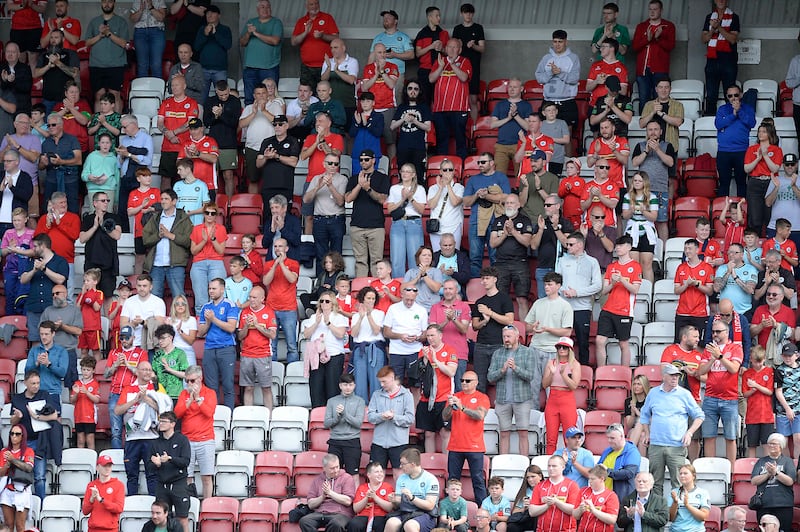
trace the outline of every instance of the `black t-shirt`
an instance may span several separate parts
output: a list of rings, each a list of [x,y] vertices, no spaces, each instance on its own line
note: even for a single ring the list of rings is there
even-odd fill
[[[295,168],[284,163],[277,159],[268,159],[261,170],[263,183],[262,188],[265,191],[279,190],[280,191],[293,191],[294,187],[294,174]],[[300,142],[292,136],[288,135],[283,141],[279,141],[276,136],[274,136],[264,139],[261,145],[259,153],[265,153],[268,147],[272,147],[280,156],[295,157],[299,157],[301,150]],[[291,202],[291,196],[287,198]]]
[[[549,219],[545,217],[545,228],[538,248],[538,268],[555,268],[556,253],[558,240],[552,225]],[[559,220],[562,233],[567,235],[574,230],[572,223],[566,218],[561,216]],[[534,226],[533,234],[537,234],[540,229],[538,225]]]
[[[351,218],[351,226],[366,229],[384,228],[384,218],[383,205],[373,200],[368,193],[361,189],[353,202],[353,210]],[[390,185],[390,178],[385,174],[375,170],[370,177],[370,186],[375,192],[386,195],[389,191]],[[348,193],[354,189],[358,183],[358,172],[354,171],[348,180],[346,191]]]
[[[485,295],[477,300],[476,305],[483,304],[487,306],[494,312],[503,315],[514,311],[513,302],[509,295],[505,293],[499,292],[493,296]],[[491,318],[486,326],[477,331],[477,343],[492,345],[500,345],[503,343],[502,338],[502,331],[503,325]],[[472,315],[482,320],[483,316],[476,312]]]
[[[471,39],[477,44],[480,40],[485,40],[484,30],[482,25],[474,23],[471,26],[467,27],[462,24],[456,25],[453,30],[452,37],[460,39],[462,43],[462,48],[461,55],[469,60],[473,69],[472,77],[480,77],[476,74],[480,72],[480,62],[482,54],[471,48],[467,48],[467,44]]]
[[[615,134],[622,137],[627,137],[629,125],[621,120],[615,112],[608,112],[610,113],[606,116],[611,119],[615,126]],[[629,111],[633,112],[633,107],[629,97],[620,94],[614,99],[616,106],[625,111]],[[606,108],[605,98],[599,98],[592,110],[592,115],[600,115]],[[598,134],[600,125],[591,125],[591,130]]]
[[[512,236],[508,236],[497,249],[496,255],[497,261],[527,261],[528,255],[528,247],[521,244]],[[533,234],[533,227],[529,218],[520,212],[513,220],[514,228],[524,234]],[[505,223],[508,218],[505,214],[496,219],[492,229],[493,232],[503,232]]]
[[[426,150],[426,142],[427,132],[420,129],[413,123],[404,123],[398,128],[397,143],[397,151],[414,150]],[[432,121],[432,116],[430,108],[426,103],[418,103],[414,105],[403,103],[396,109],[393,120],[400,120],[407,110],[413,112],[417,121],[423,123],[427,121]]]
[[[121,225],[116,215],[112,213],[105,213],[101,225],[94,234],[85,244],[85,269],[92,268],[99,268],[103,270],[111,270],[117,274],[119,267],[117,245],[117,241],[112,238],[104,228],[115,229],[109,224]],[[81,222],[81,231],[87,231],[94,225],[95,217],[95,212],[90,212],[83,216]],[[157,212],[152,215],[159,216]]]
[[[58,102],[62,101],[64,97],[64,90],[65,82],[74,79],[59,68],[50,68],[43,75],[42,95],[43,99]],[[39,55],[36,67],[43,68],[49,61],[48,54],[53,53],[57,53],[62,63],[72,68],[78,68],[80,65],[80,61],[76,52],[62,48],[57,50],[48,49]]]
[[[779,277],[781,285],[786,288],[796,291],[796,281],[792,273],[781,267],[779,270]],[[763,288],[766,270],[763,270],[758,273],[756,288],[757,289]],[[754,307],[766,304],[766,297],[764,296],[757,301]],[[784,304],[788,304],[788,301],[784,301]]]
[[[208,99],[205,105],[203,116],[204,123],[209,129],[209,135],[217,141],[219,149],[238,149],[237,132],[238,122],[242,109],[240,100],[238,98],[231,96],[223,103],[218,96],[214,95]],[[222,105],[223,109],[221,114],[218,118],[214,117],[212,110],[216,105]]]
[[[176,54],[180,44],[188,43],[194,47],[194,43],[198,30],[205,24],[205,15],[197,15],[187,8],[185,12],[185,16],[177,22],[175,30],[174,47]],[[189,5],[208,8],[211,4],[211,0],[189,0]]]

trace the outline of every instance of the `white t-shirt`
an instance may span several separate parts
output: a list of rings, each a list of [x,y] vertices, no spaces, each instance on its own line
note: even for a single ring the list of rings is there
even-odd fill
[[[121,311],[121,316],[127,317],[132,322],[137,316],[146,321],[150,317],[166,317],[166,308],[165,303],[161,298],[151,293],[146,300],[142,300],[138,295],[133,295],[126,300]],[[142,325],[133,327],[134,331],[134,346],[141,347],[141,336],[143,329]]]
[[[176,334],[173,342],[176,347],[182,349],[187,356],[187,360],[190,365],[196,364],[196,355],[192,344],[187,343],[179,333],[178,335],[178,331],[188,334],[192,331],[197,331],[198,327],[196,318],[190,316],[187,320],[181,321],[179,326],[173,323],[173,326],[176,330]]]
[[[363,320],[360,327],[358,335],[354,335],[353,338],[354,343],[369,342],[374,342],[384,340],[382,329],[384,323],[385,315],[383,311],[374,308],[370,313],[374,322],[378,325],[379,331],[377,334],[373,333],[371,325],[366,317]],[[353,314],[351,321],[351,329],[353,329],[358,322],[362,319],[360,314],[357,312]]]
[[[428,326],[428,312],[423,306],[415,302],[411,307],[407,307],[403,301],[390,305],[384,320],[384,326],[389,327],[394,333],[421,336]],[[419,341],[411,343],[404,342],[399,339],[390,339],[389,353],[399,355],[418,354],[422,347],[422,343]]]
[[[392,186],[391,187],[387,199],[387,203],[395,204],[400,202],[402,198],[403,184],[397,184]],[[424,205],[427,201],[424,188],[418,185],[412,198],[416,202]],[[413,206],[411,201],[409,201],[405,208],[405,216],[416,216],[420,217],[421,215]]]
[[[242,135],[245,140],[245,146],[254,150],[259,150],[264,139],[271,137],[275,135],[275,131],[271,122],[264,113],[258,112],[251,122],[242,130]],[[273,115],[282,114],[285,108],[285,101],[281,98],[277,98],[267,103],[266,110]],[[254,104],[249,104],[244,109],[239,119],[249,117],[254,111]]]
[[[435,196],[439,189],[439,184],[433,184],[428,191],[428,203],[430,208],[431,218],[438,218],[440,221],[440,229],[439,234],[448,233],[452,233],[464,223],[463,202],[457,206],[453,206],[449,195],[443,211],[442,206],[446,196],[449,191],[444,191],[435,205],[431,204],[430,200]],[[452,187],[458,197],[463,198],[464,192],[464,186],[459,183],[454,183]],[[441,211],[441,216],[438,215]]]
[[[324,321],[320,321],[319,325],[315,329],[308,341],[313,341],[324,335],[324,341],[327,352],[329,356],[334,356],[343,354],[345,349],[345,343],[347,335],[340,339],[335,336],[326,325]],[[347,327],[349,323],[346,317],[337,313],[332,313],[330,317],[330,323],[335,326],[340,327]],[[313,317],[303,321],[301,331],[305,331],[308,327],[313,327],[317,318]]]

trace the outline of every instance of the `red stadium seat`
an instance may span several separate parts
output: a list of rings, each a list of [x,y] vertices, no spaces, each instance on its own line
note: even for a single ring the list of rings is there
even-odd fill
[[[486,295],[486,291],[480,279],[473,278],[468,281],[466,288],[467,301],[474,302],[485,295]]]
[[[256,456],[254,472],[255,494],[258,496],[275,497],[280,498],[287,497],[290,493],[290,487],[293,476],[293,462],[294,458],[291,453],[283,451],[263,451]]]
[[[789,89],[785,81],[781,81],[779,85],[779,97],[778,108],[779,116],[786,117],[793,117],[793,110],[792,89]]]
[[[199,523],[203,532],[234,532],[238,521],[239,511],[239,501],[231,497],[205,497],[201,503],[201,508],[199,518]]]
[[[436,182],[436,178],[441,174],[440,169],[441,164],[446,158],[453,163],[455,170],[455,174],[454,178],[457,182],[460,178],[462,165],[463,163],[462,159],[456,155],[439,155],[428,157],[426,168],[427,183],[429,187]]]
[[[283,500],[280,504],[280,508],[278,520],[278,524],[280,532],[300,532],[300,528],[298,523],[293,523],[289,522],[289,512],[297,506],[301,501],[296,498]]]
[[[632,374],[630,367],[619,365],[598,366],[594,376],[594,390],[597,408],[600,410],[611,410],[620,412],[624,411],[625,401],[629,394]]]
[[[724,237],[725,233],[725,227],[719,219],[719,217],[725,205],[726,196],[713,198],[711,209],[711,219],[714,230],[714,235],[719,238]],[[747,207],[746,200],[743,198],[732,196],[730,199],[732,203],[739,203],[741,210],[746,221]],[[727,216],[730,218],[730,211]]]
[[[497,101],[508,99],[508,86],[509,80],[504,78],[505,79],[497,79],[489,81],[487,85],[486,108],[486,114],[491,115],[493,108]]]
[[[701,196],[710,199],[716,197],[716,191],[718,184],[718,180],[715,157],[705,153],[695,157],[691,157],[684,162],[683,168],[681,174],[682,185],[685,190],[687,196]]]
[[[324,422],[326,407],[316,407],[311,410],[309,419],[308,432],[308,436],[310,443],[310,450],[315,451],[321,451],[326,452],[328,448],[328,440],[330,436],[330,429],[324,428]]]
[[[228,212],[226,218],[229,220],[232,232],[237,233],[260,233],[262,229],[263,201],[259,194],[253,194],[244,193],[240,194],[235,194],[230,200],[228,207]]]
[[[314,479],[322,470],[322,459],[326,452],[312,451],[307,451],[296,454],[293,474],[294,482],[294,494],[303,498],[307,497],[311,485]]]
[[[356,294],[363,288],[371,285],[371,283],[377,278],[373,277],[357,277],[352,279],[351,284],[351,292]]]
[[[587,365],[581,365],[581,379],[578,386],[574,392],[576,400],[576,408],[585,410],[588,408],[589,398],[593,384],[593,371],[591,367]]]
[[[610,424],[621,423],[621,413],[622,409],[619,411],[601,410],[587,411],[584,422],[584,431],[585,437],[584,446],[595,454],[601,454],[604,449],[608,447],[608,440],[606,434],[606,430]],[[601,366],[598,370],[604,368]]]
[[[710,199],[706,197],[694,196],[676,197],[673,202],[673,223],[675,228],[676,236],[683,237],[695,237],[695,225],[698,218],[709,218],[710,214]]]
[[[231,255],[237,255],[241,253],[242,247],[241,245],[242,233],[236,233],[232,232],[227,234],[227,238],[225,243],[225,247],[224,254]]]
[[[643,365],[635,368],[633,374],[633,376],[643,375],[648,378],[651,389],[661,384],[662,380],[661,365]]]
[[[421,464],[423,469],[440,479],[447,479],[448,477],[447,456],[442,453],[421,453]],[[440,496],[445,492],[445,484],[440,481]]]
[[[733,496],[733,504],[747,506],[750,499],[757,489],[751,482],[752,469],[759,458],[740,458],[735,461],[733,471],[731,478],[731,484]]]
[[[708,517],[705,521],[705,526],[706,532],[720,532],[721,528],[722,513],[720,508],[715,506],[710,506]]]
[[[360,433],[360,438],[361,448],[363,453],[368,453],[370,452],[374,434],[374,425],[368,421],[368,409],[365,408],[364,417],[361,428]]]
[[[271,498],[261,497],[247,498],[242,501],[241,508],[239,515],[239,532],[277,532],[279,508],[279,504],[277,500]]]

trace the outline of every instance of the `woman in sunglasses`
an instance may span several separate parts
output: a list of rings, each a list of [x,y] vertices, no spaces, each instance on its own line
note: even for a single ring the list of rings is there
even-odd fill
[[[425,210],[426,202],[425,189],[418,184],[416,171],[414,165],[407,163],[400,168],[401,182],[391,186],[387,200],[387,209],[389,213],[394,213],[390,231],[390,253],[392,272],[397,276],[411,268],[416,264],[415,254],[424,241],[422,222],[422,214]]]
[[[8,484],[0,494],[0,505],[2,506],[3,520],[10,527],[12,531],[23,532],[26,528],[25,524],[32,500],[31,484],[33,479],[34,450],[27,445],[27,433],[25,428],[22,424],[12,425],[9,432],[8,445],[0,453],[0,476],[8,476]],[[27,474],[31,482],[18,478],[15,472]]]
[[[544,370],[541,383],[541,389],[548,389],[548,396],[544,412],[546,425],[546,454],[550,455],[555,452],[560,428],[566,433],[566,429],[577,425],[577,407],[574,393],[580,382],[581,376],[581,367],[574,354],[574,345],[572,339],[567,337],[561,337],[555,346],[556,352],[556,358],[547,363]]]
[[[215,278],[225,279],[226,273],[223,257],[227,235],[224,225],[216,223],[219,210],[216,204],[212,202],[206,202],[203,207],[204,221],[194,227],[190,236],[191,242],[191,252],[194,257],[190,273],[195,301],[195,313],[198,314],[204,305],[209,301],[208,290],[208,283]]]
[[[349,321],[346,317],[339,313],[337,299],[333,291],[325,291],[320,294],[316,313],[311,317],[303,321],[301,328],[303,337],[306,341],[306,352],[304,358],[309,384],[312,408],[326,405],[327,401],[339,393],[339,378],[342,374],[344,366],[344,353]]]

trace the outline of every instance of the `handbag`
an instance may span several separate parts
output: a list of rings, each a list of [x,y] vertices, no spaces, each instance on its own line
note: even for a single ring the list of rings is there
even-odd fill
[[[440,232],[440,219],[442,215],[448,199],[449,191],[446,193],[437,217],[428,219],[426,223],[426,229],[429,234],[434,234]]]
[[[402,219],[405,215],[405,204],[404,204],[389,213],[393,221],[398,221]]]
[[[298,503],[296,507],[290,510],[288,517],[289,522],[294,523],[298,523],[302,517],[308,515],[312,512],[308,504],[304,503]]]
[[[518,524],[523,522],[530,517],[527,511],[512,513],[508,518],[507,523],[514,523]]]
[[[748,503],[748,508],[755,511],[762,509],[764,504],[763,499],[766,481],[765,483],[759,486],[754,494],[750,499]]]
[[[22,485],[27,487],[34,483],[34,478],[33,471],[27,471],[13,467],[9,471],[9,476],[10,482]]]

